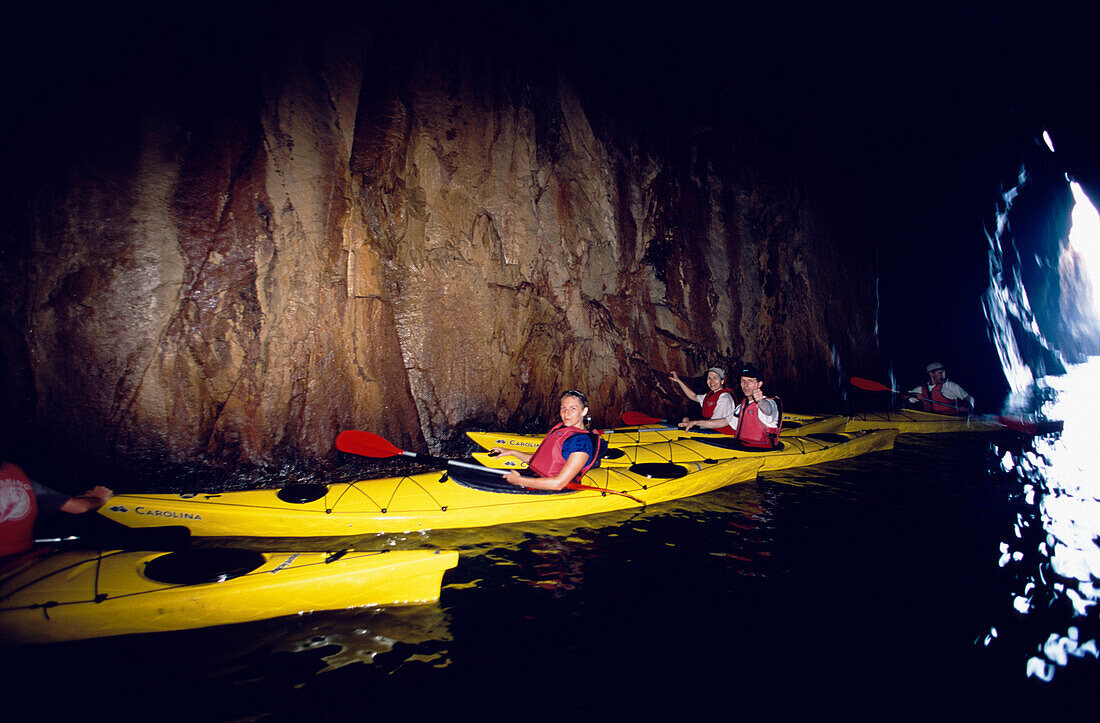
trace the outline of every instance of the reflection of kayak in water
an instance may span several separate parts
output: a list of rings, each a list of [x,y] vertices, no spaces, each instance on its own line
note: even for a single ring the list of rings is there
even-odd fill
[[[712,435],[704,437],[681,436],[673,440],[648,444],[610,448],[600,463],[602,468],[628,467],[635,464],[701,462],[728,459],[755,459],[761,462],[761,471],[811,465],[844,459],[871,452],[892,449],[898,431],[889,429],[848,433],[823,433],[798,436],[782,437],[778,449],[749,448],[728,435]],[[484,448],[500,447],[528,451],[532,438],[525,435],[498,435],[470,432],[467,436]],[[525,464],[511,456],[491,456],[485,451],[473,455],[481,464],[503,468],[525,468]]]
[[[873,429],[897,429],[901,433],[938,433],[1010,430],[1030,434],[1043,434],[1061,431],[1063,424],[1060,420],[1047,420],[1017,415],[979,415],[955,416],[915,410],[902,410],[891,412],[867,413],[851,416],[845,426],[845,432]]]
[[[0,573],[0,639],[7,643],[44,643],[128,634],[190,629],[258,620],[314,611],[427,603],[439,599],[443,573],[458,563],[457,551],[426,551],[262,553],[243,549],[199,548],[167,553],[115,551],[71,551],[31,555]]]
[[[277,489],[195,494],[118,494],[98,512],[129,527],[184,525],[196,536],[318,537],[475,527],[532,520],[560,519],[630,508],[698,494],[738,482],[754,479],[760,463],[752,459],[705,463],[591,470],[583,479],[586,489],[540,494],[503,482],[501,472],[481,473],[451,468],[406,476],[329,484],[299,484]]]

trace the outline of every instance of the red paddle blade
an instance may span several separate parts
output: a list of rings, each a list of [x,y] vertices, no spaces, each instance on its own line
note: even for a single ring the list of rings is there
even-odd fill
[[[851,377],[850,382],[852,385],[858,388],[869,391],[893,391],[892,389],[878,382],[860,377]]]
[[[383,438],[375,434],[364,431],[354,430],[347,430],[338,434],[336,441],[337,449],[344,452],[363,456],[379,458],[397,456],[403,454],[403,450],[399,449]]]
[[[661,423],[663,420],[635,411],[627,411],[621,414],[622,421],[629,426],[637,426],[641,425]]]
[[[1064,430],[1064,423],[1060,420],[1045,420],[1031,419],[1015,415],[999,415],[993,419],[1011,430],[1031,435],[1041,435]]]

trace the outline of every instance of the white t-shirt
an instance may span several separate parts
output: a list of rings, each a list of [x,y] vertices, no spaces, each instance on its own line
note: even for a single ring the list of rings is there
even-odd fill
[[[723,393],[718,399],[712,419],[724,417],[731,428],[737,430],[740,419],[740,413],[743,403],[734,406],[732,398],[728,393]],[[765,426],[772,427],[777,426],[779,419],[779,408],[771,398],[764,398],[757,407],[757,417]],[[697,400],[701,404],[705,395],[697,395]]]
[[[727,418],[733,415],[735,407],[732,396],[727,392],[722,392],[719,397],[712,415],[711,419]],[[700,394],[695,396],[697,402],[702,405],[706,395]]]

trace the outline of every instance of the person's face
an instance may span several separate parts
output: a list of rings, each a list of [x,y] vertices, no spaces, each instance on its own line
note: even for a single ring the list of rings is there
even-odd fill
[[[567,426],[583,427],[583,421],[589,409],[577,398],[572,396],[566,396],[561,399],[559,411],[562,422]]]
[[[763,383],[756,378],[743,376],[740,380],[740,386],[743,393],[746,397],[752,397],[754,392],[762,388]]]
[[[933,384],[940,384],[944,382],[947,377],[945,369],[941,368],[933,371],[929,373],[930,378]]]
[[[712,392],[721,389],[723,380],[716,372],[707,372],[706,382],[708,387]]]

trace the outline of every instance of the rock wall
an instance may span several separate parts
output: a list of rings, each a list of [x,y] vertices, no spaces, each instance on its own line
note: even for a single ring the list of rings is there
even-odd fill
[[[437,451],[457,446],[466,427],[545,429],[563,388],[586,390],[597,425],[613,425],[626,408],[668,415],[688,411],[666,371],[692,375],[713,364],[758,363],[792,411],[837,408],[845,376],[876,361],[877,290],[872,231],[862,226],[859,196],[837,170],[848,161],[806,120],[761,110],[735,86],[722,90],[733,98],[709,124],[668,111],[639,120],[644,100],[628,100],[578,75],[552,33],[516,36],[505,17],[472,23],[464,16],[423,18],[395,5],[388,14],[335,6],[318,16],[269,17],[237,54],[225,51],[246,29],[203,32],[198,21],[167,37],[142,37],[38,107],[32,121],[12,129],[28,142],[9,156],[20,172],[6,174],[2,336],[6,455],[22,453],[50,475],[135,477],[194,467],[231,475],[292,462],[316,466],[334,461],[333,440],[342,428],[374,430],[404,448]]]

